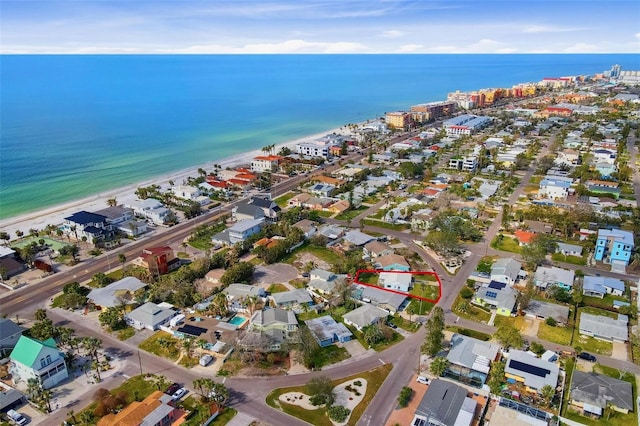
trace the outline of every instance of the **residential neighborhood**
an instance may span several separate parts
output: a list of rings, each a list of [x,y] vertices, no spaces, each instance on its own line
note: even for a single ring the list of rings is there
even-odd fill
[[[616,80],[610,70],[599,75],[554,78],[510,87],[450,93],[446,100],[415,105],[365,123],[343,125],[342,130],[277,150],[273,144],[232,170],[215,167],[168,186],[139,187],[127,200],[110,200],[103,210],[75,212],[60,223],[6,237],[0,251],[0,274],[7,297],[0,326],[0,384],[8,396],[0,398],[0,412],[18,409],[34,424],[48,424],[49,418],[76,425],[181,424],[262,424],[291,417],[310,424],[364,424],[408,425],[547,424],[637,424],[637,379],[640,374],[640,341],[638,323],[640,271],[640,105],[636,87]],[[388,417],[372,420],[367,416],[375,401]],[[25,297],[34,309],[29,319],[18,313]],[[322,384],[329,388],[330,404],[315,393]],[[350,420],[335,421],[336,412],[348,413]]]

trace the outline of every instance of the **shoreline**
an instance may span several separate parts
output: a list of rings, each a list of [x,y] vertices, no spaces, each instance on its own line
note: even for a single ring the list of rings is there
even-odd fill
[[[210,160],[202,164],[194,166],[125,186],[82,198],[62,203],[49,207],[0,220],[0,230],[8,233],[12,240],[16,239],[16,231],[22,231],[26,237],[31,229],[43,230],[47,225],[57,225],[62,224],[65,218],[80,210],[94,211],[106,208],[108,199],[115,198],[120,205],[123,200],[137,198],[134,193],[137,188],[154,184],[162,186],[168,185],[171,180],[180,185],[188,176],[197,177],[199,168],[212,170],[214,164],[218,164],[224,169],[249,163],[253,157],[264,154],[261,149],[255,149],[223,158],[218,161]],[[284,147],[292,148],[300,142],[313,140],[332,133],[344,134],[343,126],[277,144],[274,148],[276,152]]]

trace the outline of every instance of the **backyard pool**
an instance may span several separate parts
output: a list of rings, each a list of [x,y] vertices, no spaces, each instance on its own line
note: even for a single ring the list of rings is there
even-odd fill
[[[242,326],[248,319],[244,317],[237,315],[230,320],[229,319],[229,323],[238,327]]]

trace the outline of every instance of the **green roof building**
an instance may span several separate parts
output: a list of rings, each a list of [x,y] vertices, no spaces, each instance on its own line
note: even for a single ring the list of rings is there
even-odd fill
[[[39,380],[43,388],[47,389],[55,386],[64,380],[68,377],[68,373],[63,353],[57,349],[56,342],[52,338],[42,341],[31,338],[22,335],[10,355],[11,364],[10,369],[14,383],[25,382],[34,377]]]

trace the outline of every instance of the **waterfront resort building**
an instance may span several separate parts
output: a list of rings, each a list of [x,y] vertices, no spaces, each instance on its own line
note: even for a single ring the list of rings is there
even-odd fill
[[[278,170],[279,164],[283,157],[276,155],[271,155],[267,156],[258,156],[254,157],[251,163],[251,171],[260,173],[265,172],[274,172]]]
[[[628,265],[634,245],[633,232],[616,229],[599,229],[594,256],[595,260],[614,265],[619,265],[624,266]]]
[[[410,111],[415,121],[423,122],[436,119],[440,117],[451,115],[456,109],[456,103],[452,101],[439,101],[420,104],[411,106]]]
[[[401,111],[396,111],[394,112],[390,112],[386,113],[385,118],[386,123],[389,128],[396,129],[407,129],[410,125],[412,123],[412,119],[411,114]]]

